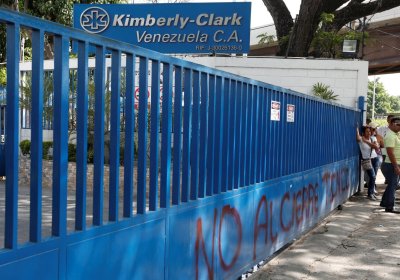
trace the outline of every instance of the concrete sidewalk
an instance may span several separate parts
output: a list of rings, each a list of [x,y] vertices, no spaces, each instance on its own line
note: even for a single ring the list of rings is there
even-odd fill
[[[302,279],[306,280],[315,279],[350,279],[354,280],[363,279],[400,279],[400,214],[386,213],[383,208],[379,207],[380,198],[384,191],[383,177],[380,173],[377,179],[379,198],[376,202],[368,200],[365,193],[358,194],[350,198],[343,206],[342,210],[337,210],[324,220],[314,229],[292,244],[246,279]],[[400,200],[396,198],[396,204],[399,205]],[[400,197],[400,190],[395,194]]]

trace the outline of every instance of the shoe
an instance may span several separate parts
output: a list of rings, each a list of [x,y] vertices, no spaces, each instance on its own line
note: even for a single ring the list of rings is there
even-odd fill
[[[374,201],[376,201],[376,200],[375,196],[371,195],[369,195],[368,194],[367,199]]]
[[[385,211],[386,212],[398,214],[400,214],[400,210],[395,208],[386,208]]]
[[[374,200],[378,200],[378,196],[374,194],[372,196],[376,199]]]
[[[378,193],[375,189],[374,191],[374,195],[378,195]]]

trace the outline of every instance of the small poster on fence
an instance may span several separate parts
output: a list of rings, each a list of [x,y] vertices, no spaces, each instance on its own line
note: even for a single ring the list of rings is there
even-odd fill
[[[280,121],[280,102],[276,101],[271,101],[271,121]]]
[[[287,104],[287,122],[295,122],[295,105],[291,104]]]

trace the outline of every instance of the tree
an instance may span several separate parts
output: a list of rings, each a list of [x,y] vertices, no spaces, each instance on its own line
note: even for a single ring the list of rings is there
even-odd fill
[[[74,0],[59,0],[55,1],[41,0],[0,0],[0,6],[4,6],[16,11],[20,11],[40,18],[59,23],[64,25],[71,26],[72,22],[73,5],[76,3],[87,4],[95,3],[100,4],[107,4],[126,3],[126,0],[82,0],[78,1]],[[5,30],[5,26],[0,24],[0,63],[6,61]],[[22,30],[21,35],[21,43],[24,50],[24,55],[29,56],[29,50],[25,53],[25,49],[30,47],[30,39],[31,35],[29,31],[25,30]],[[45,58],[50,60],[53,56],[53,41],[52,37],[46,35],[45,40]]]
[[[400,97],[396,96],[392,96],[388,94],[382,82],[381,82],[377,78],[375,88],[375,98],[374,111],[374,115],[384,115],[388,113],[400,112]],[[374,81],[368,81],[367,108],[367,117],[371,118],[372,116],[373,101]]]
[[[345,24],[363,17],[391,9],[400,5],[400,0],[377,0],[373,1],[369,0],[339,0],[335,1],[331,0],[302,0],[296,23],[294,22],[286,5],[284,0],[263,0],[274,21],[280,48],[279,54],[284,54],[290,41],[288,56],[300,56],[301,57],[308,56],[312,42],[319,25],[323,13],[333,14],[333,20],[323,28],[328,31],[339,31]],[[290,34],[292,38],[289,41]]]

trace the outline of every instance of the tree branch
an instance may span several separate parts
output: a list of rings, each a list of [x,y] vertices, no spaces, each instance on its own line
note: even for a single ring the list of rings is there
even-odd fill
[[[367,4],[362,4],[363,1],[352,0],[347,6],[335,12],[334,13],[335,18],[332,25],[334,30],[339,30],[347,23],[360,18],[373,14],[385,11],[391,9],[400,5],[400,0],[378,0],[373,2],[365,3]]]
[[[277,38],[280,39],[285,36],[289,35],[291,30],[293,26],[293,19],[288,9],[283,0],[263,0],[264,5],[266,6],[272,17],[275,24],[275,26],[277,34]]]
[[[347,0],[339,0],[335,1],[329,0],[323,0],[322,7],[322,11],[326,13],[332,13],[336,11],[338,9],[344,4],[349,1]],[[363,0],[351,0],[351,2],[354,1],[365,1]]]

